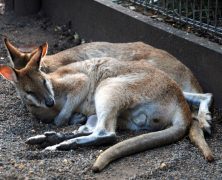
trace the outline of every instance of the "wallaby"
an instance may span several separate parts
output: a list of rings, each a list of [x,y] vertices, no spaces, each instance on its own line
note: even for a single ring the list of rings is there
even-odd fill
[[[54,72],[46,74],[40,70],[41,58],[44,52],[44,48],[40,46],[33,55],[25,67],[19,70],[5,65],[0,65],[0,74],[15,85],[20,94],[25,94],[27,100],[34,108],[43,108],[48,109],[47,114],[51,114],[51,118],[54,118],[55,123],[60,125],[66,122],[74,112],[79,112],[90,116],[95,114],[98,116],[89,118],[86,124],[80,127],[78,131],[71,134],[49,133],[29,138],[27,144],[38,144],[47,143],[51,145],[45,150],[63,150],[74,149],[79,146],[98,145],[106,143],[113,143],[116,138],[116,128],[123,129],[156,131],[147,134],[141,135],[119,143],[104,151],[98,158],[92,168],[96,172],[100,171],[113,160],[132,154],[152,148],[172,143],[177,141],[184,137],[192,122],[191,112],[181,90],[176,83],[163,72],[148,64],[146,60],[134,61],[120,61],[110,57],[96,58],[70,64],[59,68]],[[190,136],[204,153],[206,159],[209,161],[213,160],[213,156],[202,135],[196,136],[198,125],[194,127],[194,135]]]
[[[177,82],[179,86],[182,90],[186,99],[189,103],[194,104],[198,106],[198,112],[194,112],[193,116],[199,120],[201,128],[202,128],[209,133],[211,133],[210,126],[208,122],[211,122],[211,117],[209,109],[212,101],[212,94],[208,93],[204,94],[198,82],[190,70],[183,64],[174,57],[165,51],[155,48],[149,45],[145,44],[141,42],[129,43],[118,43],[96,42],[91,42],[93,43],[88,43],[69,49],[63,51],[53,55],[47,55],[48,45],[46,42],[43,46],[43,58],[40,66],[43,71],[48,73],[53,72],[62,66],[75,62],[81,61],[93,58],[112,57],[121,61],[137,61],[143,59],[150,64],[163,71],[168,74],[171,78]],[[4,40],[5,44],[10,56],[11,63],[14,68],[19,69],[24,68],[38,48],[35,48],[31,51],[26,49],[26,51],[17,49],[6,37]],[[42,115],[46,115],[44,111],[31,110],[34,108],[30,107],[29,108],[32,112],[39,117]]]

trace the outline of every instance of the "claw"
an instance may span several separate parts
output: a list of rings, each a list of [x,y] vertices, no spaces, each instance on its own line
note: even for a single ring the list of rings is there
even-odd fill
[[[56,151],[57,150],[57,146],[59,145],[52,145],[54,146],[49,146],[42,151]]]
[[[200,126],[202,130],[203,128],[203,131],[209,133],[207,134],[211,135],[211,128],[210,124],[206,121],[202,122],[200,122]]]
[[[75,149],[77,146],[76,141],[70,140],[63,142],[59,144],[58,143],[57,149],[60,150],[66,150]]]
[[[207,113],[206,116],[206,120],[210,122],[212,121],[212,118],[211,113]]]
[[[55,131],[48,131],[44,133],[45,136],[49,136],[57,134]]]
[[[209,126],[210,127],[205,127],[204,130],[206,132],[210,135],[211,135],[211,127]]]
[[[200,124],[200,127],[206,132],[210,135],[211,133],[211,125],[210,125],[212,121],[210,120],[212,120],[211,113],[209,112],[202,112],[198,114],[197,118]]]
[[[45,142],[46,138],[46,136],[44,135],[36,135],[38,136],[31,137],[26,140],[25,143],[31,145],[35,145],[40,144],[44,142]]]

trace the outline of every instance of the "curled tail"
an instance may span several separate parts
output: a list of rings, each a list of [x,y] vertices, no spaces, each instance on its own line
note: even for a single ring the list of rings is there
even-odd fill
[[[161,146],[170,144],[175,142],[179,140],[185,136],[186,132],[188,126],[187,126],[183,124],[176,124],[174,125],[161,131],[154,132],[137,136],[119,143],[109,148],[102,153],[97,159],[92,168],[93,172],[98,172],[105,168],[109,163],[119,158],[150,149]]]
[[[205,158],[208,162],[212,162],[214,159],[213,154],[210,148],[206,142],[204,136],[203,131],[200,126],[198,121],[194,120],[193,119],[189,133],[189,137],[192,143],[196,145],[200,150],[203,154]]]

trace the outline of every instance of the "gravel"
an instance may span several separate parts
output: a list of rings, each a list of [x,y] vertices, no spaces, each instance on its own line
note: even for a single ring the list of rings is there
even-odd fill
[[[28,146],[24,143],[27,138],[50,130],[70,132],[76,128],[71,126],[63,128],[58,128],[49,124],[42,124],[31,115],[23,106],[20,100],[17,96],[15,89],[12,84],[0,78],[1,83],[0,90],[0,179],[222,179],[222,136],[220,135],[222,131],[222,123],[218,120],[213,122],[213,136],[207,137],[207,141],[211,146],[215,156],[215,160],[212,164],[206,162],[197,148],[192,145],[187,137],[177,143],[133,155],[114,162],[103,171],[97,174],[92,173],[90,168],[101,150],[105,150],[107,146],[80,148],[76,150],[68,151],[45,152],[37,147],[32,147]],[[69,25],[61,26],[53,25],[49,20],[45,19],[40,15],[36,16],[17,18],[11,12],[0,16],[0,33],[7,35],[16,45],[25,45],[30,44],[39,45],[46,41],[49,43],[49,53],[54,53],[81,43],[81,39],[76,37],[74,32],[69,29]],[[0,43],[0,63],[8,63],[6,52],[2,40]],[[138,133],[122,132],[118,134],[118,141],[137,135]]]

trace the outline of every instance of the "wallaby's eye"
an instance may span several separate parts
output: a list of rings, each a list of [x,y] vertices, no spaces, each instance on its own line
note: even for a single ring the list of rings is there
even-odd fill
[[[34,96],[36,94],[34,92],[30,91],[26,91],[27,94]]]
[[[44,78],[43,83],[45,86],[46,84],[46,80]]]

